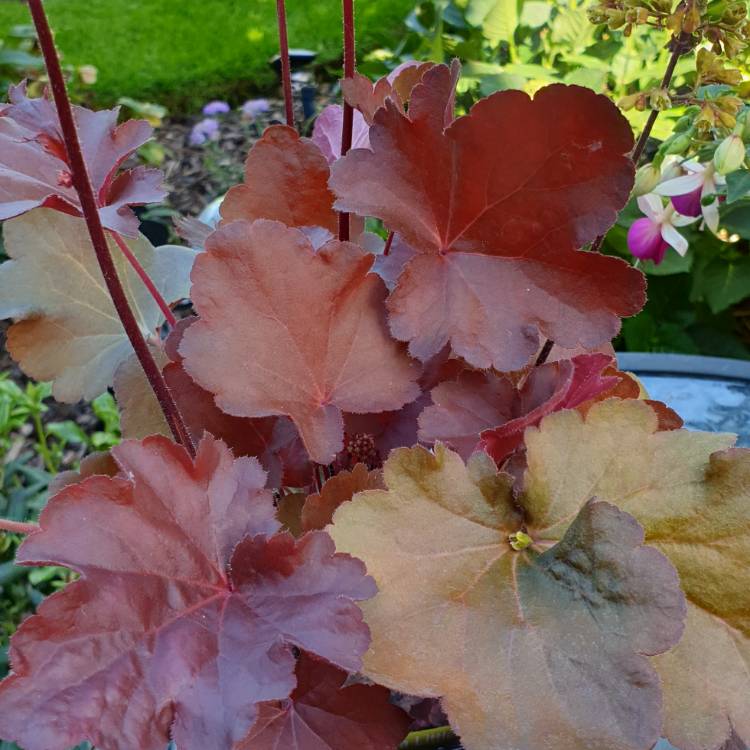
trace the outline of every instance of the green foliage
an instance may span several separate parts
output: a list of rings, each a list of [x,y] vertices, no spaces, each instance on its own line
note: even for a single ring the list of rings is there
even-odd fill
[[[667,109],[659,114],[646,155],[654,159],[655,177],[651,190],[666,177],[666,159],[690,158],[709,166],[714,157],[719,170],[729,162],[726,187],[719,183],[726,200],[720,208],[720,230],[717,237],[699,223],[682,232],[690,242],[684,258],[670,249],[659,266],[647,260],[640,267],[649,277],[649,304],[639,316],[625,321],[618,345],[634,350],[698,353],[749,358],[750,350],[739,336],[733,309],[750,297],[750,171],[737,165],[736,144],[748,128],[735,87],[743,75],[716,52],[704,49],[698,54],[688,51],[678,60],[669,92],[659,88],[671,51],[666,47],[676,21],[653,5],[661,20],[657,29],[633,20],[627,34],[590,23],[590,4],[573,0],[423,0],[416,5],[407,22],[408,32],[397,48],[370,53],[362,67],[380,74],[391,56],[445,61],[456,55],[464,62],[458,103],[465,111],[479,98],[503,89],[522,89],[531,94],[545,84],[557,81],[589,87],[620,102],[636,134],[642,130],[652,105]],[[633,200],[608,235],[604,249],[633,262],[627,243],[627,230],[642,214]]]
[[[59,47],[68,63],[76,65],[88,63],[98,67],[99,77],[91,92],[98,105],[111,106],[124,96],[140,100],[154,100],[174,111],[187,108],[197,110],[207,99],[241,97],[274,84],[277,78],[267,62],[278,49],[274,1],[270,0],[250,3],[233,0],[133,0],[124,5],[117,0],[49,0],[46,5]],[[320,52],[323,61],[339,59],[341,38],[340,3],[307,3],[304,13],[290,13],[289,32],[291,46],[310,48]],[[410,0],[361,0],[357,9],[359,44],[362,49],[385,44],[391,38],[410,6]],[[29,15],[23,3],[0,3],[0,33],[14,24],[28,23]]]
[[[4,31],[0,28],[0,90],[4,91],[11,84],[30,75],[37,75],[43,68],[43,62],[41,58],[35,51],[35,35],[32,27],[24,25],[15,25]]]
[[[113,397],[106,392],[92,402],[92,408],[100,423],[90,435],[72,420],[46,422],[43,417],[47,412],[51,389],[49,384],[28,382],[23,388],[9,378],[8,373],[0,373],[0,454],[3,458],[0,464],[0,516],[17,521],[34,520],[46,502],[48,486],[52,476],[62,469],[65,450],[72,447],[88,452],[108,449],[119,442],[119,414]],[[63,586],[71,577],[70,571],[52,566],[28,569],[14,566],[12,561],[21,538],[14,535],[0,534],[0,676],[7,672],[7,640],[22,619],[33,611],[43,598]],[[3,744],[0,750],[12,746]]]

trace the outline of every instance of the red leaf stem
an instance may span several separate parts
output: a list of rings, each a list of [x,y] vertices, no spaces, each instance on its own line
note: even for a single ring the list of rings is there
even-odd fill
[[[291,73],[285,5],[285,0],[276,0],[278,28],[282,83],[284,96],[286,124],[291,127],[295,127],[292,96]]]
[[[344,78],[353,78],[356,66],[355,47],[354,6],[354,0],[343,0],[344,64]],[[345,156],[351,147],[353,128],[353,107],[344,100],[341,148],[341,156]],[[348,241],[350,237],[349,214],[342,211],[339,215],[339,241]]]
[[[170,327],[174,327],[177,321],[169,306],[154,284],[152,280],[119,233],[112,231],[110,233],[123,254],[150,293],[163,314]]]
[[[27,535],[39,530],[40,527],[34,523],[30,523],[18,522],[6,519],[0,519],[0,530],[10,533],[21,534]]]
[[[393,241],[394,240],[395,232],[391,231],[388,235],[384,246],[383,255],[388,256],[390,252]]]
[[[56,106],[70,166],[74,185],[78,194],[93,246],[109,293],[122,324],[157,398],[175,439],[184,445],[191,455],[195,456],[195,450],[181,414],[145,341],[118,277],[97,209],[97,204],[83,156],[61,67],[48,21],[41,0],[28,0],[29,6],[45,62]]]

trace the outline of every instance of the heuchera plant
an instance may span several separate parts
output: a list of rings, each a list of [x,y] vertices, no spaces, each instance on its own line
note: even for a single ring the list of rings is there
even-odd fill
[[[145,123],[116,124],[116,113],[71,109],[41,0],[29,0],[49,72],[53,98],[29,99],[20,85],[0,114],[0,207],[9,259],[0,269],[0,315],[13,318],[7,348],[29,376],[52,381],[56,398],[72,402],[115,388],[127,439],[110,453],[84,460],[79,474],[61,476],[38,525],[2,522],[3,529],[28,535],[18,552],[18,564],[68,566],[79,578],[44,602],[11,639],[11,674],[0,686],[0,736],[30,750],[63,750],[86,739],[104,750],[162,750],[171,739],[179,750],[392,750],[430,741],[430,732],[406,736],[420,715],[446,720],[468,750],[649,750],[662,735],[682,750],[711,750],[750,742],[750,452],[734,449],[732,436],[687,432],[673,410],[648,398],[634,377],[618,370],[609,341],[646,300],[641,272],[587,247],[614,222],[634,186],[633,136],[611,101],[579,86],[549,85],[531,98],[517,91],[496,92],[457,118],[453,101],[459,65],[408,64],[374,85],[354,71],[353,4],[345,1],[345,103],[319,119],[313,139],[299,137],[287,97],[287,124],[270,127],[248,154],[245,182],[229,191],[215,232],[192,221],[181,226],[197,247],[153,247],[136,233],[130,207],[160,194],[152,173],[117,171],[122,159],[149,135]],[[168,304],[189,296],[196,315],[176,322]],[[365,218],[379,220],[385,240],[363,230]],[[283,62],[287,57],[283,2],[279,2]]]

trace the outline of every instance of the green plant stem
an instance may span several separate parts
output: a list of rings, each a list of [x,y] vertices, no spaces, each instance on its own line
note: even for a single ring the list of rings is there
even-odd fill
[[[40,412],[34,409],[33,416],[33,422],[37,433],[39,454],[41,454],[46,469],[52,474],[56,474],[58,470],[52,458],[47,441],[47,436],[42,421]]]
[[[147,345],[118,276],[101,222],[93,189],[87,171],[58,55],[43,5],[41,0],[27,0],[44,58],[55,103],[74,184],[80,200],[83,213],[95,253],[111,299],[126,333],[158,401],[176,441],[184,446],[191,456],[195,458],[195,448],[178,407]]]
[[[668,89],[672,79],[679,58],[685,51],[685,46],[689,41],[691,36],[684,33],[672,38],[672,53],[660,85],[661,89]],[[660,110],[651,109],[645,125],[631,154],[631,159],[635,167],[637,168]],[[596,252],[600,251],[607,233],[597,236],[589,250]]]
[[[450,726],[441,727],[411,732],[398,747],[398,750],[428,750],[431,748],[437,748],[448,742],[454,742],[458,739],[452,730]]]

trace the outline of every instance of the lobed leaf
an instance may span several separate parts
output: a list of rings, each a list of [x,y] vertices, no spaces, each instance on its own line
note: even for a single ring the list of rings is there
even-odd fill
[[[11,355],[31,378],[53,381],[53,395],[58,400],[71,403],[82,399],[91,400],[111,386],[118,366],[129,358],[133,350],[109,296],[83,219],[66,215],[47,208],[34,211],[6,222],[3,227],[6,251],[12,260],[0,265],[0,317],[20,319],[9,328],[7,347]],[[188,295],[190,271],[197,253],[191,249],[169,245],[154,249],[145,237],[140,236],[128,245],[166,300],[175,301]],[[112,241],[110,250],[126,294],[144,336],[151,337],[164,320],[163,315],[140,279]]]
[[[337,228],[337,214],[332,208],[334,197],[328,187],[329,169],[327,161],[316,144],[307,138],[301,138],[293,128],[281,124],[268,127],[250,151],[245,164],[245,182],[230,189],[222,203],[220,211],[223,221],[267,219],[279,221],[291,227],[319,226],[335,232]]]
[[[521,385],[516,386],[510,377],[487,373],[465,371],[455,381],[438,384],[431,392],[432,404],[420,416],[420,439],[426,443],[447,442],[466,460],[477,449],[484,449],[499,465],[523,444],[524,431],[528,426],[537,424],[546,414],[566,408],[573,408],[613,391],[622,378],[604,373],[613,366],[613,357],[597,353],[576,356],[572,359],[549,362],[531,369]]]
[[[253,223],[234,221],[210,236],[206,252],[199,257],[194,268],[192,298],[201,319],[185,332],[180,348],[186,371],[199,385],[213,393],[221,410],[238,417],[290,416],[297,427],[312,461],[328,464],[343,446],[343,412],[378,412],[396,409],[418,397],[418,370],[387,332],[383,304],[386,291],[380,278],[368,272],[374,258],[352,243],[329,242],[317,252],[301,232],[274,222],[260,220]]]
[[[288,700],[261,705],[258,718],[248,737],[238,746],[237,750],[340,750],[355,747],[359,750],[394,750],[406,734],[410,720],[406,713],[390,703],[390,692],[379,686],[359,684],[344,686],[347,674],[320,660],[303,653],[297,663],[297,686]]]
[[[122,473],[114,478],[95,476],[68,487],[50,501],[40,518],[41,530],[29,536],[18,552],[20,564],[59,564],[81,573],[80,579],[46,600],[13,636],[10,653],[13,672],[0,686],[0,735],[31,750],[64,750],[85,738],[104,750],[162,750],[170,738],[186,750],[208,747],[229,750],[246,736],[256,718],[258,702],[285,699],[295,687],[295,648],[305,649],[347,670],[358,670],[370,637],[355,601],[373,596],[374,586],[360,562],[335,552],[329,536],[318,531],[296,542],[289,534],[278,534],[271,492],[263,489],[266,477],[255,459],[234,459],[224,444],[207,436],[201,443],[194,463],[182,448],[159,436],[139,442],[128,441],[112,450]]]
[[[561,538],[567,521],[592,495],[617,504],[643,524],[647,542],[661,550],[677,568],[688,603],[688,617],[684,638],[673,651],[658,658],[655,663],[663,681],[665,712],[664,735],[681,750],[705,750],[719,747],[734,729],[746,742],[750,739],[750,450],[731,449],[735,436],[684,431],[658,432],[658,416],[642,402],[612,400],[595,405],[584,418],[572,411],[547,416],[538,429],[527,432],[526,508],[533,522],[548,527],[547,538]]]
[[[501,91],[477,103],[468,115],[452,122],[446,117],[453,88],[451,72],[443,65],[427,71],[413,92],[407,116],[389,99],[376,114],[370,132],[371,150],[356,149],[333,166],[330,184],[337,197],[336,209],[379,218],[418,253],[404,268],[388,301],[392,334],[409,343],[411,355],[425,361],[450,342],[453,352],[478,369],[520,370],[538,350],[543,336],[569,347],[595,348],[618,333],[619,318],[637,313],[645,301],[643,276],[619,259],[574,250],[607,230],[632,188],[633,168],[627,156],[633,144],[628,123],[607,98],[577,86],[549,85],[532,99],[522,92]]]
[[[433,454],[419,447],[394,451],[384,468],[387,491],[363,492],[337,510],[331,531],[338,548],[360,555],[378,584],[379,594],[362,608],[374,639],[364,665],[366,675],[394,689],[422,696],[443,696],[442,704],[467,750],[534,749],[553,742],[561,750],[588,748],[649,748],[657,741],[661,727],[659,678],[646,656],[666,651],[680,638],[686,608],[675,570],[660,552],[643,546],[643,531],[633,518],[608,503],[592,500],[567,519],[566,531],[554,546],[543,544],[545,526],[525,526],[534,543],[519,552],[511,544],[524,525],[522,501],[514,501],[510,476],[498,474],[491,459],[478,453],[467,466],[459,456],[438,443]],[[435,648],[435,643],[451,644],[449,648]]]
[[[9,88],[10,105],[0,108],[0,221],[18,216],[36,207],[47,206],[79,217],[82,213],[79,196],[72,184],[71,171],[56,110],[52,100],[45,97],[34,99],[27,98],[25,84]],[[144,120],[130,120],[118,126],[119,108],[95,112],[75,105],[73,111],[83,155],[97,200],[102,223],[107,228],[132,237],[138,237],[139,221],[130,207],[163,200],[165,193],[161,186],[163,174],[158,170],[140,167],[117,174],[121,163],[152,136],[153,128]]]
[[[327,480],[323,485],[320,492],[309,495],[301,509],[301,516],[302,530],[306,531],[315,530],[321,530],[331,523],[334,513],[343,503],[348,502],[359,492],[367,490],[383,488],[382,472],[378,470],[368,471],[364,464],[358,463],[351,471],[347,470],[342,471]]]
[[[205,432],[219,438],[229,446],[235,456],[256,456],[268,474],[267,483],[269,487],[307,485],[312,470],[305,455],[298,458],[295,444],[299,442],[297,431],[287,418],[267,417],[252,419],[233,417],[221,411],[216,405],[212,394],[196,384],[184,370],[182,359],[177,350],[185,330],[196,321],[195,317],[180,319],[165,341],[164,350],[155,349],[154,354],[194,441],[199,442]],[[135,357],[131,356],[118,369],[115,375],[114,390],[121,413],[122,436],[129,439],[140,439],[152,434],[159,434],[169,437],[171,433],[151,387]]]
[[[373,83],[370,79],[356,72],[353,77],[342,79],[341,86],[343,95],[348,104],[360,112],[368,126],[372,125],[376,111],[384,106],[386,99],[390,99],[402,112],[405,110],[413,89],[421,80],[425,72],[433,67],[434,63],[422,63],[411,60],[397,66],[392,72]]]
[[[313,129],[312,140],[318,147],[330,166],[341,157],[341,149],[343,122],[343,108],[339,105],[333,104],[326,106],[317,117]],[[358,148],[369,149],[369,124],[357,109],[353,115],[352,148]]]

